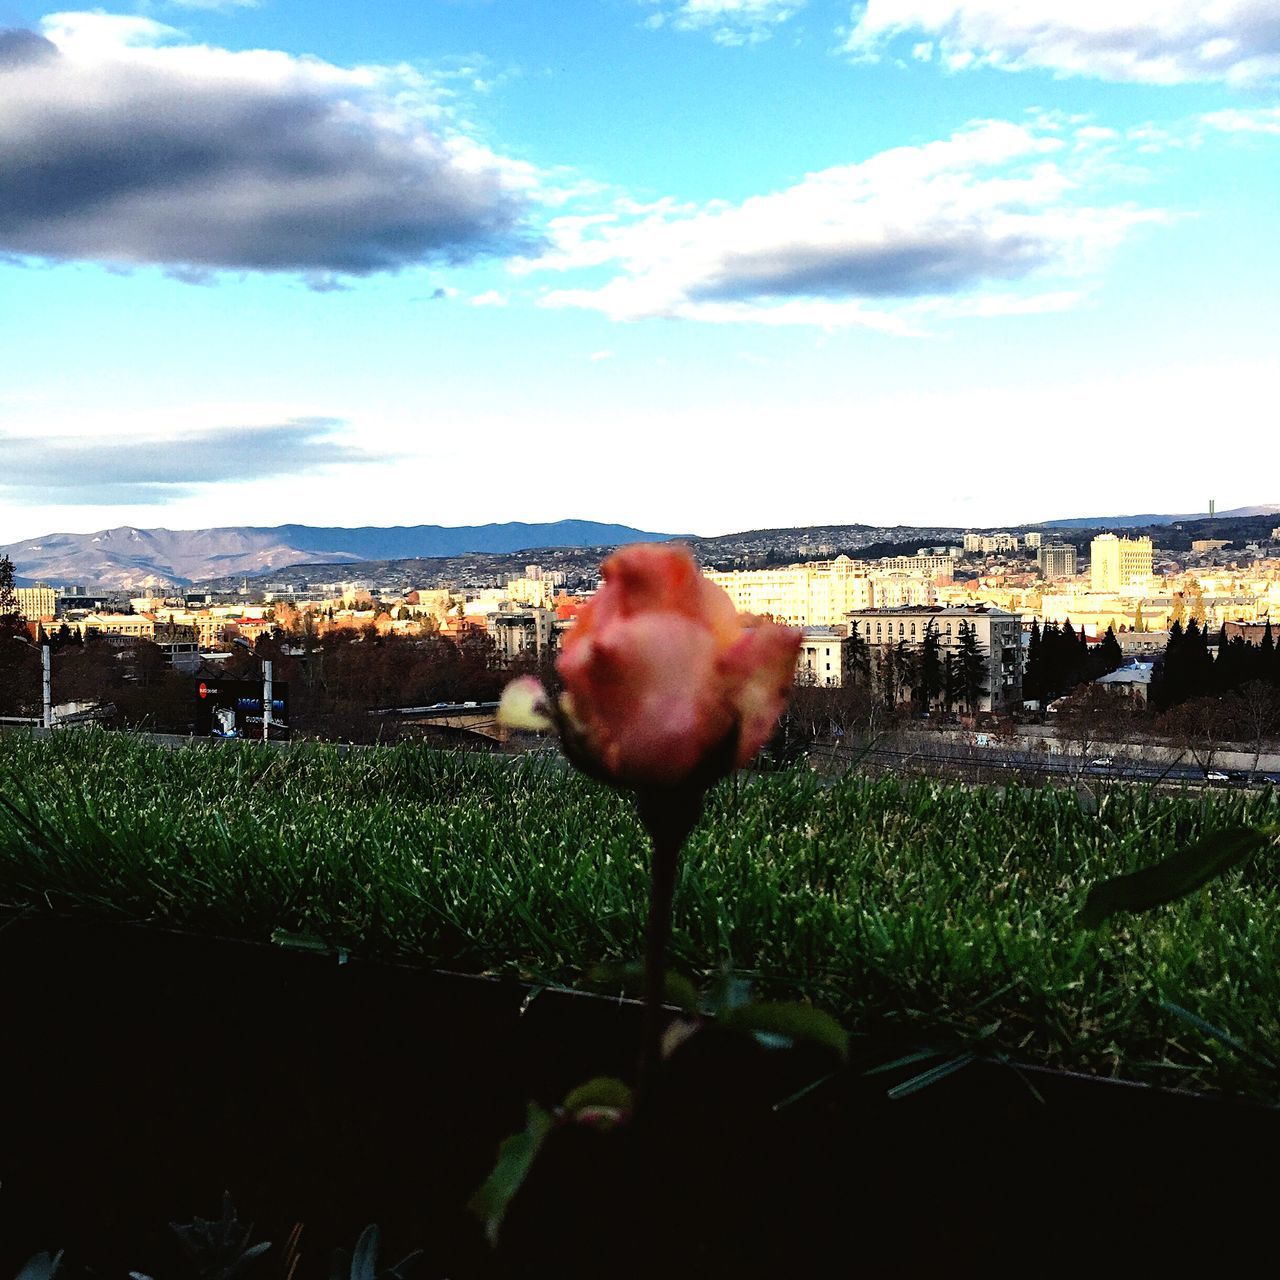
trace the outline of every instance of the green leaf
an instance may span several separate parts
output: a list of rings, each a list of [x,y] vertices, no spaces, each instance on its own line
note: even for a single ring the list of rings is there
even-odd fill
[[[887,1096],[892,1100],[899,1100],[933,1085],[977,1060],[977,1055],[972,1053],[963,1053],[912,1077],[887,1091]]]
[[[577,1087],[566,1096],[564,1103],[565,1110],[574,1113],[586,1107],[605,1107],[623,1111],[631,1110],[634,1100],[633,1090],[621,1080],[613,1077],[597,1077]]]
[[[1091,889],[1081,914],[1082,925],[1093,929],[1120,911],[1143,911],[1184,897],[1224,872],[1240,864],[1253,854],[1273,842],[1272,834],[1251,827],[1235,826],[1222,829],[1176,852],[1153,866],[1099,883]]]
[[[718,1021],[722,1026],[788,1042],[807,1041],[831,1048],[845,1061],[848,1055],[848,1034],[831,1015],[810,1005],[792,1002],[760,1002],[741,1006],[725,1013]]]
[[[750,1003],[752,992],[752,984],[749,979],[733,974],[728,968],[724,968],[716,976],[707,991],[706,1006],[708,1011],[719,1016]]]
[[[509,1205],[523,1183],[543,1142],[555,1123],[552,1116],[534,1102],[528,1105],[526,1128],[519,1133],[510,1136],[501,1143],[494,1168],[485,1182],[470,1199],[469,1207],[484,1223],[487,1237],[492,1245],[496,1244],[502,1220]]]
[[[52,1280],[58,1271],[63,1255],[63,1251],[59,1251],[55,1254],[44,1252],[38,1253],[29,1258],[17,1274],[16,1280]]]
[[[377,1280],[377,1256],[380,1240],[380,1231],[376,1224],[370,1224],[362,1232],[355,1246],[350,1268],[350,1280]]]
[[[289,949],[328,953],[335,949],[321,938],[311,934],[292,933],[278,928],[271,933],[271,942],[278,946]]]
[[[592,967],[588,974],[588,980],[592,985],[615,994],[620,994],[639,999],[644,995],[644,976],[643,965],[637,962],[622,964],[601,964]],[[678,973],[667,971],[664,980],[664,1000],[666,1004],[676,1007],[687,1013],[697,1013],[699,1004],[697,989],[688,978]]]
[[[1175,1002],[1162,1000],[1160,1007],[1186,1022],[1211,1038],[1219,1041],[1240,1055],[1256,1064],[1274,1071],[1277,1065],[1264,1055],[1258,1053],[1221,1027],[1216,1026]]]

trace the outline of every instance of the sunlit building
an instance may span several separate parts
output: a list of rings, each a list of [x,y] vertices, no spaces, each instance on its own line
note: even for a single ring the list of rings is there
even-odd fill
[[[1090,547],[1091,588],[1096,593],[1116,592],[1125,588],[1145,586],[1152,575],[1153,563],[1153,548],[1151,538],[1120,538],[1113,534],[1104,534],[1093,538]]]

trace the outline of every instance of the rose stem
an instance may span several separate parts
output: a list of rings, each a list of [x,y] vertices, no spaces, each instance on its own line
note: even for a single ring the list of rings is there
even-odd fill
[[[656,829],[651,829],[652,845],[651,891],[647,924],[644,981],[645,1006],[642,1048],[638,1077],[638,1094],[643,1100],[650,1091],[660,1059],[664,1017],[666,948],[670,932],[675,881],[682,836],[675,836],[663,823]]]

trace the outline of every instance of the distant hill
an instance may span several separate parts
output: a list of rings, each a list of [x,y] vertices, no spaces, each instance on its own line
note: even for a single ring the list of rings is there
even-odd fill
[[[316,527],[295,524],[272,527],[233,527],[199,530],[144,529],[127,526],[84,534],[56,533],[0,547],[0,554],[8,554],[21,578],[54,583],[80,583],[99,589],[151,589],[230,575],[252,576],[299,564],[339,564],[378,560],[443,557],[473,553],[506,553],[550,547],[602,547],[670,539],[673,535],[639,530],[629,526],[578,520],[533,524],[514,522],[478,526]]]
[[[1132,528],[1169,525],[1185,521],[1204,521],[1210,518],[1207,512],[1177,515],[1163,514],[1141,514],[1117,516],[1061,519],[1043,522],[1035,527],[1049,529]],[[1215,512],[1214,519],[1224,519],[1280,515],[1280,505],[1265,504]]]

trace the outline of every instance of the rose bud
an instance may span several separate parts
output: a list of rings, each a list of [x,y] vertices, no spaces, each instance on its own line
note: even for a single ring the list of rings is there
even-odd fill
[[[504,693],[498,719],[507,726],[528,729],[559,728],[567,756],[579,767],[616,785],[643,790],[674,787],[694,780],[706,784],[751,760],[767,740],[789,697],[802,632],[736,612],[727,592],[704,579],[688,549],[673,544],[639,544],[620,549],[603,564],[604,585],[582,609],[567,636],[556,667],[566,689],[554,707],[536,680],[526,677],[512,683]]]

